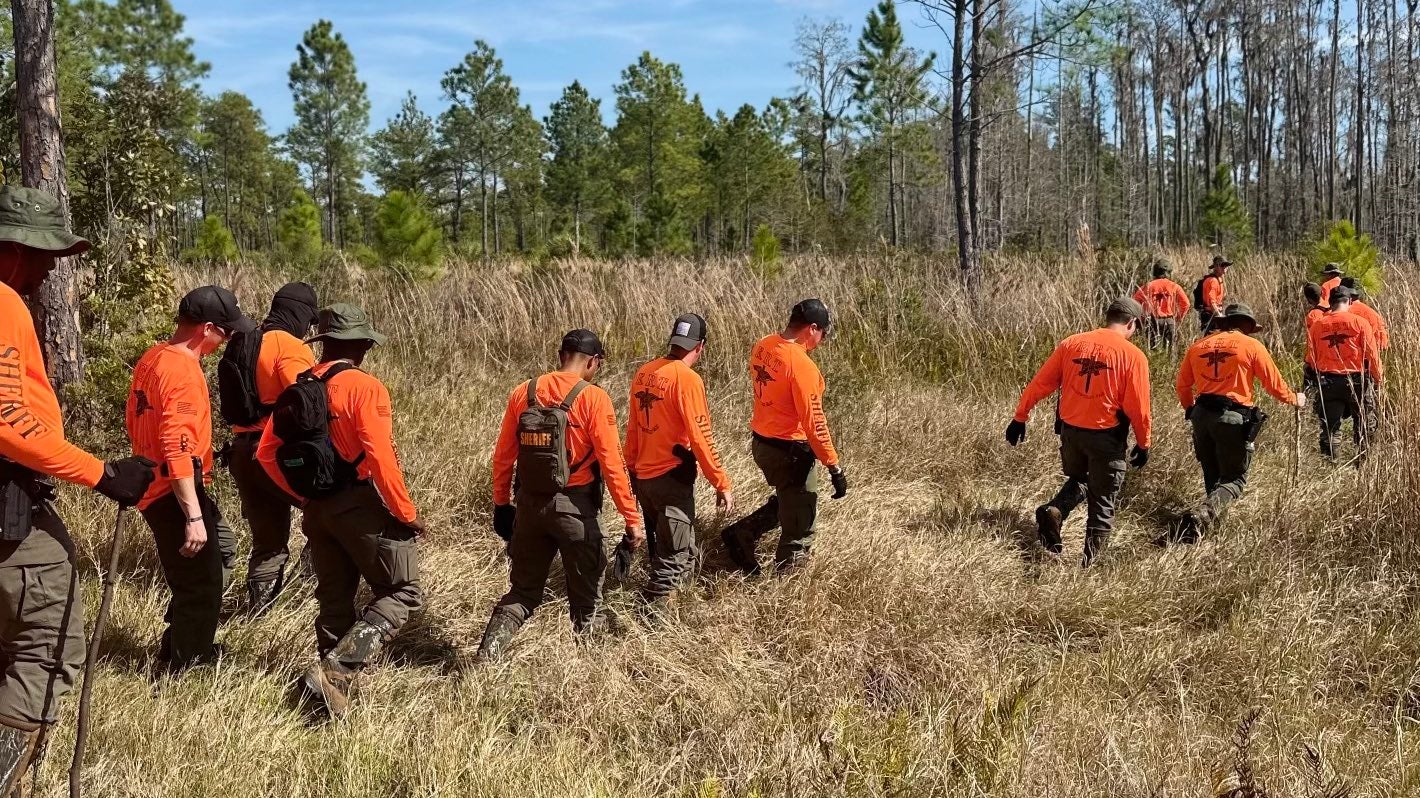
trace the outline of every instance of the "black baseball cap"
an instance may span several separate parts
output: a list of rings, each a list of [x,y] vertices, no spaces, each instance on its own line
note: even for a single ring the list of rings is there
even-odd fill
[[[562,340],[559,352],[564,353],[578,353],[596,357],[605,357],[606,355],[603,345],[595,333],[586,329],[576,329],[567,333]]]
[[[815,297],[800,302],[792,308],[790,316],[790,325],[796,325],[815,324],[827,331],[831,324],[829,310],[823,302]]]
[[[194,289],[186,294],[180,301],[176,316],[181,320],[211,323],[229,333],[248,332],[255,328],[255,323],[242,313],[235,295],[227,289],[219,286],[209,285]]]
[[[698,314],[688,313],[679,316],[675,321],[670,335],[669,344],[687,350],[692,350],[701,343],[705,341],[707,336],[707,327],[705,319]]]

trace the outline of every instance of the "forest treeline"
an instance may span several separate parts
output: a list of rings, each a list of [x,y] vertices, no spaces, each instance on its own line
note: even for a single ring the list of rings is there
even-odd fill
[[[238,92],[203,93],[208,67],[168,0],[60,0],[56,24],[60,94],[73,222],[113,255],[156,261],[178,256],[221,262],[251,255],[309,265],[336,248],[361,259],[432,270],[445,255],[696,255],[855,250],[883,246],[950,254],[970,274],[987,251],[1146,246],[1203,240],[1226,245],[1288,246],[1319,235],[1335,220],[1348,220],[1388,252],[1415,258],[1420,210],[1416,0],[1121,0],[1064,0],[1055,6],[1003,0],[916,0],[867,6],[862,20],[804,19],[781,52],[752,55],[791,63],[800,82],[763,107],[707,110],[676,65],[643,52],[604,98],[573,80],[547,109],[530,106],[491,45],[480,40],[445,72],[436,96],[408,95],[393,118],[373,121],[357,58],[331,21],[319,20],[294,45],[288,76],[296,120],[289,130],[271,131],[250,99]],[[11,176],[19,154],[13,122],[0,133],[0,166]],[[902,29],[921,24],[941,40],[934,53],[908,47]],[[14,57],[6,53],[4,100],[13,105]]]

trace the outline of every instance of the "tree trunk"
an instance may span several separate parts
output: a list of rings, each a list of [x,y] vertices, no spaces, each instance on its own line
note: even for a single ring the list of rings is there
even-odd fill
[[[961,277],[966,288],[973,289],[979,285],[981,277],[976,259],[969,212],[965,169],[966,149],[966,121],[963,95],[966,81],[964,43],[966,17],[969,13],[968,0],[954,0],[954,25],[951,82],[951,145],[952,176]]]
[[[52,0],[11,0],[15,50],[21,181],[26,186],[42,189],[56,196],[68,225],[68,196],[58,94]],[[52,384],[61,398],[65,387],[83,378],[84,364],[78,314],[82,278],[77,258],[61,258],[29,302]]]

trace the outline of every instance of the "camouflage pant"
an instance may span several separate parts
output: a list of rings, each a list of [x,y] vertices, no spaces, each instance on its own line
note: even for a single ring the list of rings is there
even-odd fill
[[[360,619],[387,626],[393,634],[422,606],[422,591],[419,583],[417,544],[412,532],[389,513],[375,489],[367,484],[359,484],[328,498],[309,501],[303,515],[303,530],[308,539],[317,584],[314,594],[319,606],[315,624],[318,652],[324,657]],[[356,596],[362,577],[370,588],[371,600],[357,612]]]
[[[1195,455],[1201,466],[1204,478],[1206,497],[1194,516],[1200,524],[1206,525],[1217,519],[1228,505],[1242,496],[1245,489],[1254,446],[1246,440],[1248,420],[1238,409],[1223,410],[1196,405],[1192,413],[1192,433]]]
[[[57,718],[57,700],[72,688],[83,665],[85,654],[83,602],[79,595],[72,542],[62,521],[47,505],[36,508],[31,531],[24,541],[0,543],[0,650],[3,673],[0,677],[0,715],[23,721],[53,723]]]
[[[648,535],[648,543],[652,543],[650,575],[643,593],[646,598],[653,599],[669,595],[691,575],[699,556],[694,525],[695,516],[694,471],[689,482],[673,473],[636,482],[636,492],[642,508]]]
[[[1125,478],[1127,429],[1091,430],[1062,425],[1060,436],[1062,469],[1067,479],[1057,494],[1047,504],[1059,510],[1063,521],[1082,501],[1087,503],[1086,536],[1084,554],[1086,564],[1094,560],[1106,547],[1114,526],[1115,503]]]

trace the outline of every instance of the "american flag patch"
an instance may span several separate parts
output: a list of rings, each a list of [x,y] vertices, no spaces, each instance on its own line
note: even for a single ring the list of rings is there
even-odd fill
[[[181,401],[176,404],[176,412],[180,414],[186,414],[191,415],[195,414],[193,403]]]

